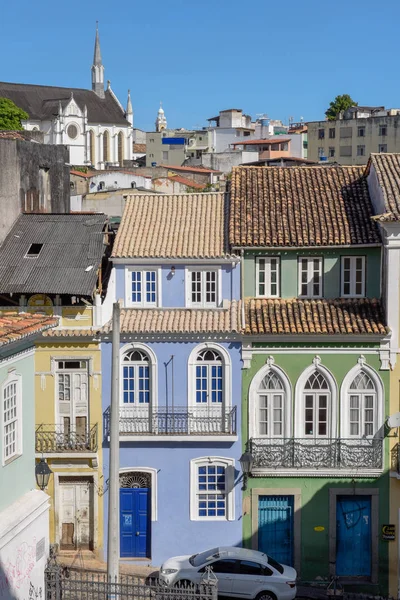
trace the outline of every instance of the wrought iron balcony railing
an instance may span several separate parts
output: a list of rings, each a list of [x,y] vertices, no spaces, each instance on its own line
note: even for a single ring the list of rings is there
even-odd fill
[[[254,458],[253,469],[271,470],[288,469],[302,470],[335,469],[342,470],[383,469],[383,442],[382,438],[372,439],[346,439],[318,438],[314,439],[300,438],[288,438],[282,439],[252,438],[249,443],[249,449]]]
[[[89,432],[63,431],[62,428],[53,424],[42,424],[37,426],[35,434],[35,447],[37,453],[79,452],[96,452],[98,447],[98,427],[96,422]]]
[[[397,473],[398,474],[400,474],[400,444],[398,443],[392,448],[391,453],[391,470]]]
[[[153,409],[148,405],[138,407],[120,406],[119,425],[120,435],[135,435],[142,436],[147,435],[162,436],[179,435],[183,436],[228,435],[236,435],[237,428],[236,417],[236,407],[225,411],[220,407],[160,407]],[[110,407],[104,413],[104,431],[105,437],[109,437],[110,423]]]

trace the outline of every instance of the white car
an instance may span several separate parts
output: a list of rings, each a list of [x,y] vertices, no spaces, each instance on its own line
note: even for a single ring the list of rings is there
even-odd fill
[[[218,581],[218,594],[225,596],[263,600],[293,600],[296,595],[296,580],[297,574],[294,568],[279,563],[264,553],[248,549],[233,547],[219,547],[198,554],[169,558],[160,568],[160,580],[170,587],[183,582],[199,583],[204,580],[207,573],[207,566],[211,568]]]

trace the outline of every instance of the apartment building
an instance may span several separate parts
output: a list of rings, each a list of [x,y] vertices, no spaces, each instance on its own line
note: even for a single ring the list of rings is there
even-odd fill
[[[340,114],[339,119],[332,121],[317,121],[308,123],[308,159],[315,160],[333,162],[343,165],[366,165],[371,153],[392,153],[400,151],[400,135],[398,131],[400,124],[400,109],[386,109],[382,107],[367,107],[355,106]]]

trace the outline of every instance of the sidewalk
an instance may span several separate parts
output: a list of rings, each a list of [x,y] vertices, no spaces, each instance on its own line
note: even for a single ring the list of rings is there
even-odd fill
[[[108,569],[106,563],[95,558],[91,552],[78,552],[76,553],[62,553],[57,555],[57,563],[76,569],[104,572]],[[133,575],[141,578],[145,578],[151,575],[154,576],[158,576],[158,567],[148,566],[144,560],[142,564],[135,564],[120,562],[120,573],[125,574]]]

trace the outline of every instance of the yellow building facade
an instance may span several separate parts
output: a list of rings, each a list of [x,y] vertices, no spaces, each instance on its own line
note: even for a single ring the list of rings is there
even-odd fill
[[[96,556],[101,555],[103,546],[103,496],[106,486],[103,480],[102,458],[101,358],[100,343],[91,336],[87,338],[79,337],[82,332],[58,330],[37,342],[35,354],[36,441],[36,461],[44,457],[53,472],[47,491],[51,498],[50,521],[50,543],[57,545],[59,551],[74,552],[85,550],[93,552]]]

